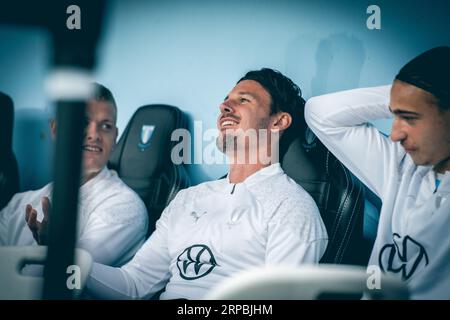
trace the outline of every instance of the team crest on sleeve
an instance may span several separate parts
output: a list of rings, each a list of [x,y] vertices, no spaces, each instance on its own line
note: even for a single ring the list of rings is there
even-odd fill
[[[387,272],[400,273],[403,280],[408,280],[414,273],[428,265],[429,259],[425,248],[418,242],[413,239],[409,236],[401,237],[399,234],[393,233],[393,244],[386,244],[381,250],[379,254],[379,266],[383,272]]]
[[[205,276],[211,272],[217,265],[215,258],[210,248],[205,245],[197,244],[191,246],[187,248],[178,256],[177,261],[177,266],[181,277],[186,280],[194,280]]]

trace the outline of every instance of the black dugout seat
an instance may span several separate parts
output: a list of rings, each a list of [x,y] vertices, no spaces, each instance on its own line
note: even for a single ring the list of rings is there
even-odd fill
[[[133,115],[110,157],[108,167],[115,170],[123,181],[141,197],[147,208],[149,215],[149,235],[154,230],[155,224],[163,210],[174,197],[178,191],[190,185],[189,178],[183,164],[175,165],[170,158],[173,147],[179,141],[171,141],[172,132],[177,129],[187,129],[187,121],[185,115],[175,106],[159,105],[147,105],[139,108]]]
[[[322,144],[308,128],[305,132],[299,132],[298,136],[290,145],[281,162],[282,167],[286,173],[306,190],[314,199],[318,206],[329,236],[328,246],[320,262],[322,263],[366,265],[370,254],[370,248],[363,236],[364,203],[365,199],[363,184],[350,173]]]
[[[5,94],[0,92],[0,211],[7,204],[13,195],[19,191],[19,183],[18,166],[12,147],[14,112],[13,102],[10,97]]]

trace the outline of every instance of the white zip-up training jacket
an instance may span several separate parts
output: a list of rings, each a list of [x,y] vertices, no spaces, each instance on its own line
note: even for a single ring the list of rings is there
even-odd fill
[[[438,188],[436,188],[436,175],[431,166],[416,166],[410,156],[406,154],[400,143],[394,142],[379,132],[369,121],[392,117],[389,108],[389,100],[390,86],[350,90],[311,98],[306,105],[305,115],[307,123],[326,147],[364,183],[382,199],[382,205],[376,239],[369,263],[406,281],[410,291],[411,298],[420,299],[450,299],[450,200],[450,171],[446,172]]]
[[[278,162],[258,171],[247,178],[242,183],[232,184],[226,179],[208,182],[180,191],[162,214],[155,231],[130,262],[121,268],[113,268],[95,263],[87,283],[88,292],[95,297],[114,299],[148,298],[165,287],[165,292],[161,295],[161,299],[199,299],[220,282],[250,268],[271,265],[283,265],[296,266],[307,263],[312,264],[317,263],[325,251],[327,243],[327,233],[316,204],[309,194],[285,174]]]

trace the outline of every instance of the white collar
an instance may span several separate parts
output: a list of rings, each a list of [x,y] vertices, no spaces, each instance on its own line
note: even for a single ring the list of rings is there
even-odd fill
[[[88,192],[89,188],[98,181],[112,175],[117,173],[111,173],[109,169],[105,166],[96,176],[85,183],[81,186],[79,190],[80,196],[81,197],[87,192]],[[53,197],[53,190],[54,182],[50,182],[50,183],[46,185],[43,189],[43,194],[44,194],[50,197]]]

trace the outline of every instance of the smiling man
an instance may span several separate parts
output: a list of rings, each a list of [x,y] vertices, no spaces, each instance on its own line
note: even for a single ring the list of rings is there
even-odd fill
[[[420,55],[405,65],[398,74],[392,86],[351,90],[312,98],[308,102],[306,108],[306,120],[321,141],[374,192],[382,199],[382,206],[376,239],[369,263],[404,280],[407,284],[412,298],[423,299],[450,299],[450,239],[449,235],[450,221],[450,125],[450,47],[437,47]],[[377,131],[368,121],[394,116],[390,139]]]
[[[157,224],[155,231],[131,261],[121,268],[113,268],[95,263],[86,287],[92,296],[112,299],[149,298],[165,287],[161,299],[198,299],[204,297],[208,291],[223,280],[249,268],[268,265],[288,265],[295,266],[305,263],[317,263],[324,252],[327,244],[327,234],[316,205],[310,195],[285,174],[276,160],[269,160],[253,155],[257,151],[272,155],[272,144],[288,145],[293,136],[291,132],[292,125],[302,123],[304,103],[300,90],[290,79],[271,69],[248,72],[234,87],[220,106],[220,112],[217,123],[220,134],[217,143],[230,159],[230,168],[227,178],[204,183],[181,191],[163,212]]]
[[[117,109],[113,96],[109,90],[100,84],[94,84],[94,95],[88,102],[85,121],[85,131],[82,156],[82,174],[79,198],[79,208],[77,230],[77,246],[90,252],[95,261],[114,266],[120,266],[129,260],[145,240],[148,217],[145,206],[137,194],[125,185],[115,173],[107,169],[106,165],[116,140],[118,132],[116,125],[117,115]],[[7,206],[0,213],[0,245],[17,246],[46,244],[47,225],[52,189],[52,182],[39,190],[16,194]],[[52,136],[56,138],[57,124],[53,119],[51,125]]]

